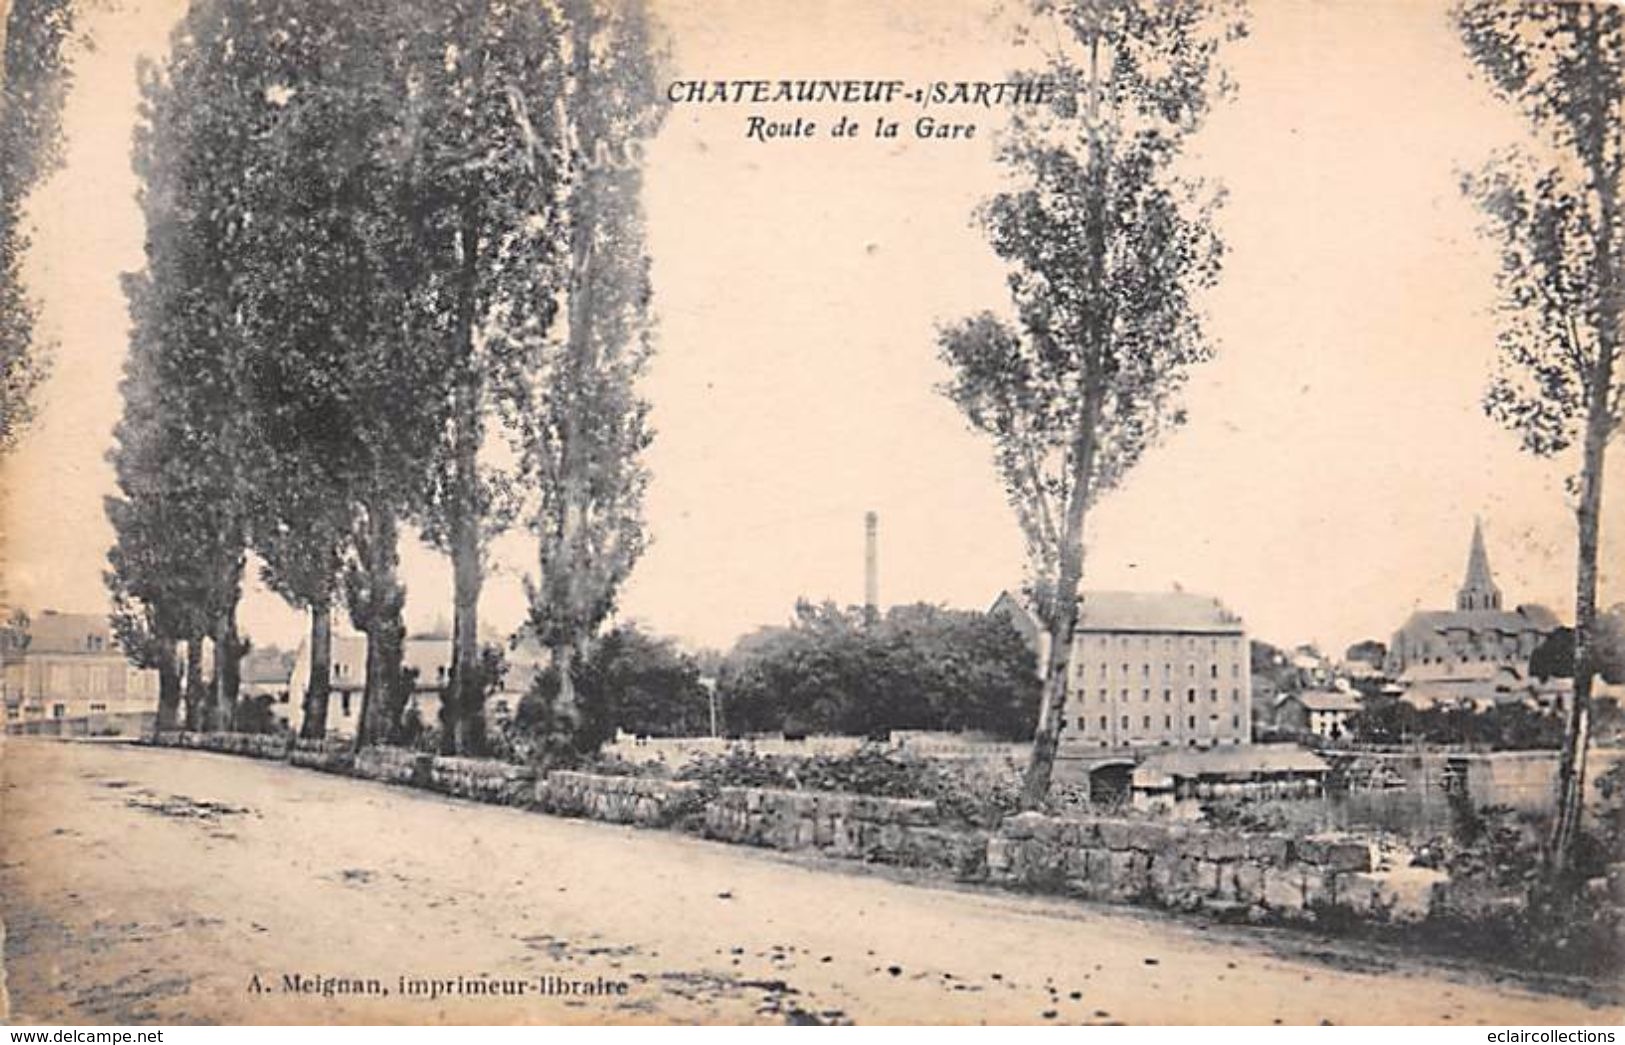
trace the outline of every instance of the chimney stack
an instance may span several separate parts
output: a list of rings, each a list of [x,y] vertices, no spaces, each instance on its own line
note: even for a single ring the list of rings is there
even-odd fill
[[[865,608],[871,618],[878,617],[878,514],[872,510],[865,513]]]

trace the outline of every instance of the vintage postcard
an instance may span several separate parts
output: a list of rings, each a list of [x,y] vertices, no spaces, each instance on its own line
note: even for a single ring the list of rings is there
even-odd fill
[[[1618,1026],[1625,1014],[1625,445],[1625,8],[1609,3],[1459,0],[10,0],[0,98],[0,664],[0,1014],[15,1025],[807,1024]]]

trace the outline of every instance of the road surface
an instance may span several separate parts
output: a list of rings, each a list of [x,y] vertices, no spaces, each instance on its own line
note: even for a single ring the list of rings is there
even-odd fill
[[[555,818],[205,752],[10,739],[0,752],[0,906],[14,1023],[637,1022],[762,1023],[1350,1023],[1552,1025],[1620,1023],[1619,1004],[1547,993],[1483,972],[1292,932],[1209,926],[1146,912],[903,880],[903,875],[716,844],[684,836]]]

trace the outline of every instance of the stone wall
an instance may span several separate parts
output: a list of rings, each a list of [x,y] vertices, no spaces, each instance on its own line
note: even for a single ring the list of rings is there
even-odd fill
[[[987,845],[988,879],[993,882],[1108,901],[1133,902],[1261,920],[1313,921],[1337,912],[1365,920],[1390,921],[1419,920],[1428,914],[1441,873],[1416,869],[1377,872],[1370,843],[1342,838],[1307,838],[1246,834],[1152,821],[1055,818],[1029,813],[1007,819]]]
[[[535,774],[532,769],[488,759],[449,757],[433,757],[429,763],[429,786],[443,793],[484,802],[514,805],[528,804],[533,799],[535,788]]]
[[[289,752],[289,762],[294,765],[334,773],[349,773],[353,767],[355,758],[352,744],[346,740],[312,740],[298,739]]]
[[[430,780],[430,764],[434,756],[409,749],[376,745],[365,747],[355,754],[352,772],[357,776],[386,783],[410,786],[427,786]]]
[[[704,831],[709,838],[786,850],[812,850],[837,858],[899,864],[945,870],[965,878],[979,877],[985,861],[986,837],[984,833],[943,827],[936,803],[926,800],[896,799],[838,793],[724,786],[706,807]]]
[[[287,757],[291,738],[285,734],[215,733],[175,731],[157,734],[152,741],[157,745],[219,752],[257,758],[281,760]]]
[[[697,783],[648,778],[603,776],[571,771],[553,771],[535,785],[535,804],[544,811],[562,815],[655,827],[675,825],[700,812],[705,795]]]

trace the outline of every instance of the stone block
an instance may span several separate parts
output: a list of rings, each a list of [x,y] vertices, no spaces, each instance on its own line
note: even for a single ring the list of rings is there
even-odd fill
[[[1249,860],[1242,860],[1229,865],[1232,881],[1231,888],[1236,899],[1251,904],[1255,904],[1263,900],[1264,888],[1264,870],[1260,865]]]
[[[1247,835],[1245,839],[1246,859],[1278,867],[1286,867],[1293,859],[1293,839],[1283,835]]]
[[[1304,907],[1304,891],[1301,871],[1296,869],[1269,868],[1263,872],[1263,903],[1274,912],[1294,915],[1302,911]]]
[[[993,834],[987,838],[985,862],[990,877],[1001,878],[1007,875],[1012,870],[1016,842],[1008,836],[1001,834]]]
[[[1371,843],[1355,839],[1326,837],[1315,837],[1301,840],[1297,845],[1298,857],[1304,861],[1332,871],[1355,872],[1367,872],[1373,869]]]
[[[1113,850],[1125,850],[1133,848],[1136,835],[1135,829],[1139,826],[1131,822],[1116,820],[1101,820],[1096,825],[1102,844],[1107,848]]]
[[[1206,859],[1214,861],[1232,861],[1244,858],[1247,852],[1247,840],[1242,836],[1231,832],[1211,831],[1203,834],[1202,851]]]

